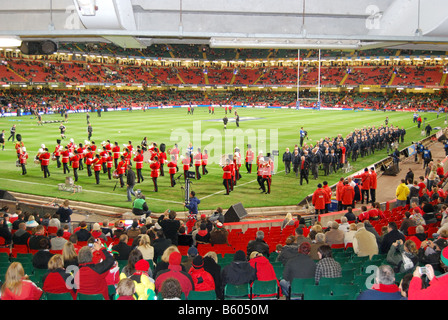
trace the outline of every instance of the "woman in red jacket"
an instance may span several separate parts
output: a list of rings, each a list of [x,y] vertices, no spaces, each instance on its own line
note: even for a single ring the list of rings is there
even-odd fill
[[[20,262],[12,262],[8,268],[5,277],[5,281],[1,288],[1,300],[39,300],[43,292],[40,288],[35,285],[32,281],[28,280],[28,276],[26,276],[22,265]]]
[[[42,281],[43,285],[42,288],[44,292],[57,294],[66,293],[70,293],[75,300],[76,294],[73,286],[68,286],[72,282],[69,278],[74,279],[70,272],[71,270],[64,270],[64,261],[61,254],[56,254],[51,257],[48,263],[48,268],[49,272],[44,276]]]

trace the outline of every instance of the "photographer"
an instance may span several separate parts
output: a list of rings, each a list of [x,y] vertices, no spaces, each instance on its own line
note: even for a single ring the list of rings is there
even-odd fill
[[[191,233],[195,224],[197,220],[198,208],[199,203],[200,205],[200,200],[196,197],[195,196],[195,192],[191,190],[190,195],[189,203],[185,203],[184,205],[188,210],[189,211],[188,220],[186,224],[187,229],[187,233]]]
[[[416,268],[413,274],[413,277],[410,283],[408,293],[408,300],[448,300],[448,291],[446,290],[448,283],[448,277],[445,275],[436,278],[432,265],[428,264],[424,267]],[[448,264],[448,247],[442,250],[440,257],[441,263],[446,267]],[[422,279],[422,275],[425,275],[429,282],[428,286],[425,286]]]

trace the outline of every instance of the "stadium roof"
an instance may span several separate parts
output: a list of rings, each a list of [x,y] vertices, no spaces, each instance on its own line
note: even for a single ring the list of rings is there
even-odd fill
[[[443,0],[242,0],[66,0],[8,0],[3,2],[0,11],[0,37],[15,36],[22,40],[37,40],[48,39],[67,42],[106,41],[112,42],[124,48],[143,48],[158,43],[204,44],[213,47],[252,48],[287,48],[355,49],[359,50],[377,48],[418,49],[448,51],[448,1]]]

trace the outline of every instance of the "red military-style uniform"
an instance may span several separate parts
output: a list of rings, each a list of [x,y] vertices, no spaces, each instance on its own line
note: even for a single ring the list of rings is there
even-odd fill
[[[75,181],[78,181],[78,178],[77,171],[79,167],[80,163],[80,156],[78,155],[72,155],[74,156],[70,157],[70,161],[74,172]]]
[[[175,158],[176,164],[179,158],[179,149],[177,148],[173,148],[170,153],[170,156],[173,155],[175,156]]]
[[[203,153],[202,156],[202,161],[201,163],[202,167],[202,171],[203,175],[207,174],[208,172],[206,168],[206,167],[208,163],[208,155],[207,153]]]
[[[120,147],[116,145],[112,148],[113,157],[115,165],[115,168],[117,168],[118,164],[118,159],[120,159]]]
[[[184,178],[186,179],[187,171],[189,171],[190,167],[190,157],[184,157],[186,158],[182,159],[182,162],[184,174]]]
[[[51,154],[49,152],[46,152],[42,153],[39,157],[39,158],[41,161],[41,165],[44,166],[48,166],[50,162]]]
[[[196,174],[196,179],[199,180],[200,180],[201,176],[199,170],[199,169],[202,164],[202,153],[198,152],[193,156],[194,163]]]
[[[171,185],[171,187],[174,187],[176,183],[175,184],[174,177],[175,173],[176,175],[177,167],[177,163],[174,161],[170,161],[167,165],[167,166],[169,170]]]
[[[63,165],[65,163],[69,163],[70,153],[68,149],[67,149],[63,151],[62,150],[61,156],[62,154],[62,161]]]
[[[223,185],[225,186],[226,190],[226,194],[229,194],[231,190],[231,185],[232,185],[231,181],[232,177],[232,166],[229,164],[223,167]]]
[[[26,164],[27,162],[28,157],[29,157],[27,152],[22,152],[20,155],[19,162],[20,160],[20,164]]]
[[[100,158],[94,158],[92,161],[92,163],[94,167],[94,171],[101,171],[102,165],[102,159]]]
[[[75,155],[70,158],[70,159],[72,166],[73,169],[78,169],[79,167],[79,163],[80,159],[79,155]]]
[[[152,180],[153,180],[155,190],[153,191],[158,192],[157,179],[159,176],[160,163],[157,161],[158,162],[154,162],[150,163],[151,175]]]
[[[133,161],[135,162],[136,168],[137,169],[142,169],[143,167],[143,155],[140,153],[136,153],[138,154],[134,157]]]

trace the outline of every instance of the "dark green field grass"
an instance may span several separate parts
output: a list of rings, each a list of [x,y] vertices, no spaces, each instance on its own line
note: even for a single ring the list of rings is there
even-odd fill
[[[231,153],[235,145],[239,147],[244,155],[246,143],[250,143],[255,153],[279,149],[280,157],[288,146],[291,150],[298,144],[299,128],[303,125],[309,134],[308,143],[314,144],[316,140],[325,137],[333,137],[340,133],[344,137],[356,128],[382,125],[387,115],[390,120],[389,124],[406,128],[407,132],[404,144],[400,145],[400,149],[421,138],[420,131],[412,121],[412,113],[401,112],[343,111],[316,111],[306,110],[238,108],[241,120],[239,131],[231,131],[237,129],[234,122],[229,122],[227,131],[223,131],[224,108],[215,110],[216,115],[210,115],[207,108],[195,108],[194,115],[188,115],[185,108],[169,109],[137,110],[131,111],[103,112],[101,118],[92,112],[90,120],[93,127],[93,139],[99,146],[103,140],[118,141],[121,146],[131,140],[135,148],[146,135],[149,142],[165,143],[169,149],[177,142],[181,148],[191,141],[195,149],[199,147],[208,148],[212,163],[222,153]],[[27,176],[20,176],[21,170],[15,166],[16,153],[11,142],[6,143],[5,151],[0,153],[0,189],[124,207],[131,207],[126,200],[126,189],[118,187],[113,190],[117,180],[107,180],[107,175],[101,174],[101,184],[96,186],[94,177],[88,177],[86,170],[80,171],[78,184],[83,187],[83,192],[74,194],[58,190],[57,185],[66,181],[62,169],[57,169],[54,160],[50,164],[51,178],[44,179],[39,165],[33,163],[33,158],[43,142],[52,152],[60,135],[58,128],[60,123],[49,123],[39,127],[35,118],[28,116],[18,117],[0,119],[0,128],[4,129],[8,138],[10,126],[16,124],[30,155]],[[219,206],[226,208],[235,203],[240,202],[246,207],[289,205],[296,204],[313,191],[318,183],[327,180],[331,186],[342,176],[340,172],[326,177],[320,176],[318,180],[311,180],[309,185],[299,186],[299,179],[292,174],[285,175],[283,164],[279,160],[276,167],[277,173],[272,178],[272,194],[260,194],[256,180],[256,168],[251,175],[247,174],[243,163],[241,170],[242,177],[232,195],[225,196],[222,181],[222,170],[216,162],[208,165],[209,174],[205,176],[199,181],[193,181],[192,189],[201,201],[200,209],[213,209]],[[159,192],[155,194],[150,176],[149,164],[145,164],[143,173],[146,180],[137,186],[145,195],[152,212],[162,212],[169,208],[179,211],[183,210],[184,193],[179,182],[175,188],[171,188],[168,175],[159,178]],[[69,138],[74,138],[76,143],[83,143],[87,138],[86,114],[69,114],[64,145],[68,143]],[[355,172],[385,157],[385,150],[366,158],[361,158],[353,164]],[[433,127],[442,126],[445,116],[438,118],[435,113],[425,113],[424,115]],[[43,115],[43,121],[61,120],[61,115]],[[228,115],[229,119],[233,119],[234,115]]]

